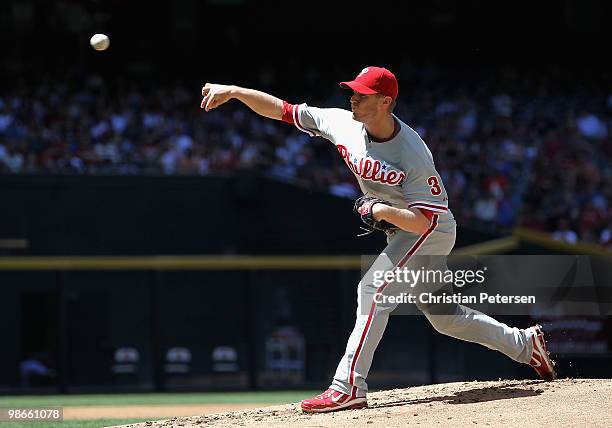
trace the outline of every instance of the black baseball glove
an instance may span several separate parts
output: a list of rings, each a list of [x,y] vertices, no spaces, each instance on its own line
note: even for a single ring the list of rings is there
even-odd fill
[[[364,195],[357,199],[354,206],[355,211],[357,211],[360,216],[362,221],[369,227],[369,229],[361,228],[368,231],[358,236],[366,235],[376,230],[384,231],[385,232],[397,230],[398,227],[384,220],[379,221],[375,220],[372,214],[372,209],[374,205],[379,203],[391,206],[392,204],[388,202],[372,196],[368,196]]]

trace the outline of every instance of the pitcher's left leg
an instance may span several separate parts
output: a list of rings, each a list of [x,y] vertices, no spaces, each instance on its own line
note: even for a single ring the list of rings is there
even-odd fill
[[[399,232],[388,239],[389,244],[379,256],[359,283],[358,290],[358,306],[355,326],[347,344],[346,351],[337,368],[332,384],[325,392],[313,398],[301,401],[301,407],[304,412],[328,412],[358,406],[362,407],[367,405],[366,400],[367,386],[366,381],[375,351],[385,330],[389,315],[398,304],[383,297],[397,296],[406,289],[404,285],[378,277],[377,273],[385,273],[404,266],[418,251],[433,231],[437,223],[433,221],[430,229],[421,235]]]

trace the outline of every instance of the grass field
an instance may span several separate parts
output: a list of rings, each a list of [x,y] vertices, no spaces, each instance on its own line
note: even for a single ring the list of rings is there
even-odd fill
[[[236,392],[214,393],[160,393],[138,394],[103,394],[69,395],[13,396],[0,396],[0,408],[21,407],[43,407],[47,406],[66,407],[117,406],[118,419],[67,420],[58,423],[46,422],[34,423],[30,422],[0,422],[0,427],[13,428],[31,427],[52,428],[71,428],[82,427],[89,428],[130,423],[151,420],[151,418],[128,419],[120,417],[121,407],[141,405],[162,406],[209,405],[238,404],[269,405],[295,402],[318,393],[314,391],[279,391],[269,392]]]
[[[261,392],[232,392],[210,393],[159,393],[137,394],[104,394],[70,395],[16,396],[0,396],[0,407],[76,406],[103,405],[117,405],[158,404],[162,405],[207,404],[248,403],[265,403],[278,404],[294,402],[321,392],[319,391],[263,391]]]
[[[33,427],[46,428],[97,428],[107,426],[120,425],[138,422],[144,422],[149,419],[97,419],[88,421],[78,420],[59,422],[55,423],[51,422],[41,422],[35,423],[29,422],[25,423],[19,422],[0,422],[0,427],[5,428],[29,428]]]

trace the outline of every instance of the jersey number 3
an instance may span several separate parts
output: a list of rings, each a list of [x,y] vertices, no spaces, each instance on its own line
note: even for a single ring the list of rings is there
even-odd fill
[[[438,179],[436,176],[430,176],[427,180],[427,182],[430,187],[430,191],[432,195],[436,196],[441,194],[442,192],[441,188],[439,184]]]

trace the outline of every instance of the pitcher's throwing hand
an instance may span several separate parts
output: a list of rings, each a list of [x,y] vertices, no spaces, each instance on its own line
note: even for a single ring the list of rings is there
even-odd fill
[[[218,107],[228,101],[233,97],[232,91],[233,87],[229,85],[225,85],[206,83],[202,89],[202,93],[203,99],[201,102],[201,108],[207,111]]]

